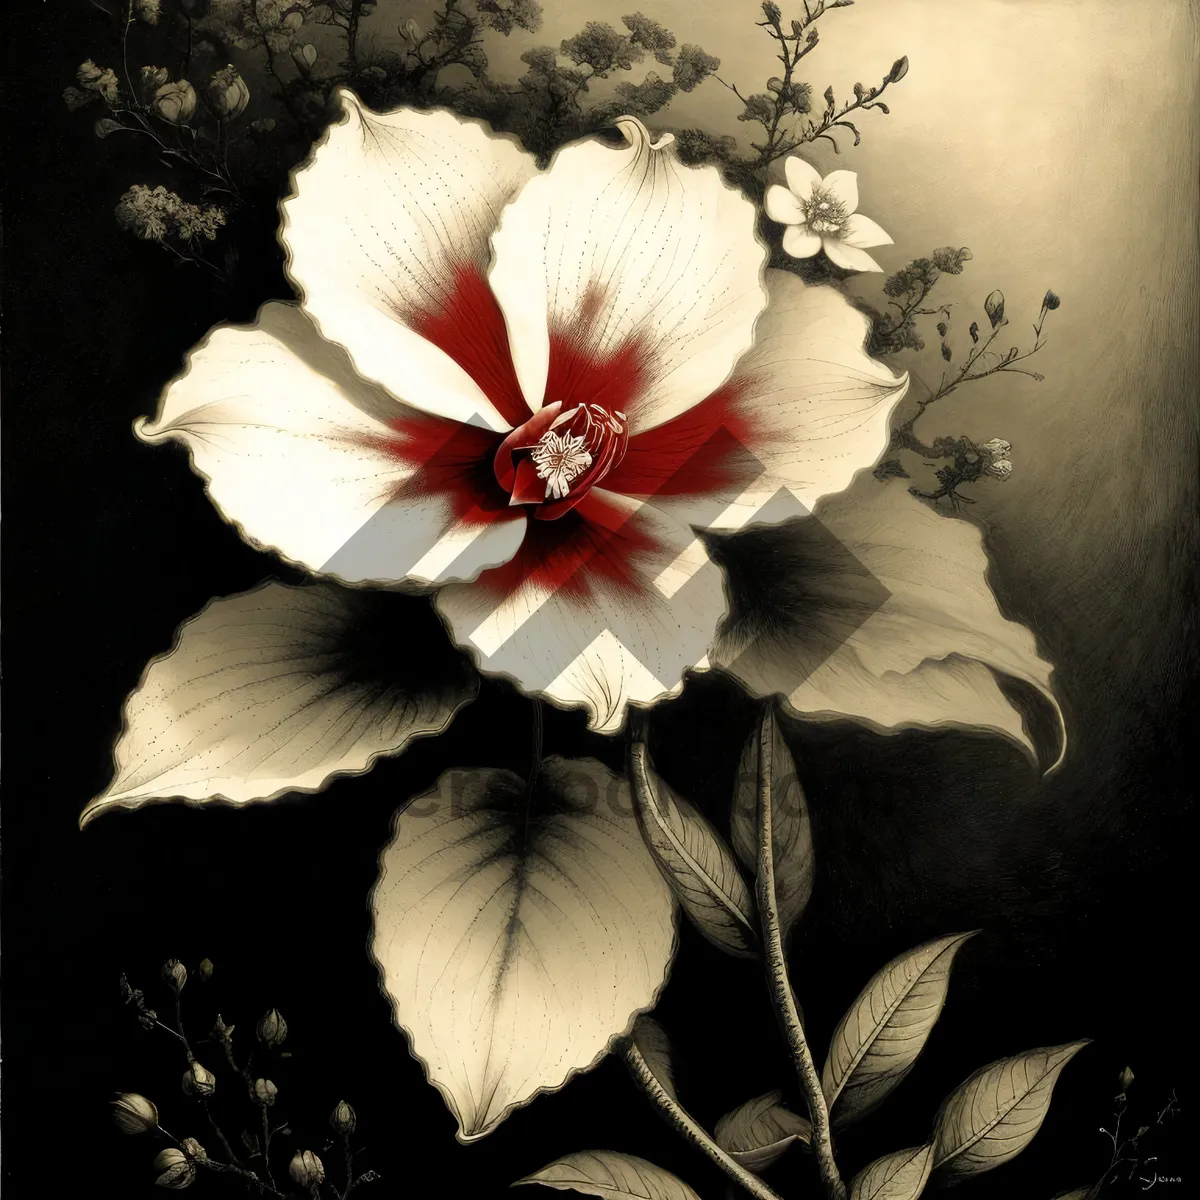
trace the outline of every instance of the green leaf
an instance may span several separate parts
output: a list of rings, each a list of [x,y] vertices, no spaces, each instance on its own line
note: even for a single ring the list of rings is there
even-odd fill
[[[881,1157],[870,1164],[855,1177],[851,1187],[850,1200],[915,1200],[923,1191],[931,1173],[934,1150],[932,1143],[922,1146],[903,1150]]]
[[[503,769],[448,770],[433,789],[399,812],[372,897],[374,953],[397,1023],[409,1036],[411,1048],[458,1121],[460,1141],[473,1141],[492,1131],[511,1111],[601,1061],[614,1039],[628,1034],[638,1013],[652,1007],[665,981],[676,942],[672,897],[629,814],[628,783],[596,761],[551,757],[543,759],[532,795],[522,779]]]
[[[697,1193],[685,1183],[664,1169],[636,1156],[610,1151],[590,1151],[570,1154],[517,1181],[513,1186],[533,1183],[559,1190],[571,1190],[611,1200],[633,1197],[639,1200],[699,1200]]]
[[[823,1070],[822,1085],[835,1127],[848,1125],[876,1108],[911,1070],[941,1012],[947,992],[951,965],[958,950],[974,933],[960,933],[926,943],[894,959],[873,976],[836,1028]]]
[[[738,857],[749,872],[757,873],[758,843],[758,794],[762,783],[761,752],[764,735],[769,739],[770,778],[776,891],[781,930],[785,938],[803,912],[812,893],[815,863],[810,820],[805,797],[792,756],[773,711],[768,707],[745,745],[739,767],[731,816],[731,838]]]
[[[644,746],[638,745],[631,758],[636,812],[643,836],[663,874],[689,918],[706,939],[729,954],[740,957],[754,957],[756,944],[752,897],[731,850],[710,823],[690,803],[673,791],[649,766]]]
[[[750,1100],[722,1117],[715,1127],[713,1140],[742,1166],[759,1173],[774,1163],[796,1140],[811,1141],[812,1127],[808,1120],[793,1113],[782,1104],[782,1093],[776,1090]]]
[[[953,1184],[1001,1165],[1019,1154],[1035,1136],[1048,1110],[1055,1084],[1064,1066],[1089,1040],[1083,1040],[1059,1046],[1038,1049],[988,1065],[970,1077],[945,1100],[935,1119],[935,1147],[934,1168],[941,1184]]]

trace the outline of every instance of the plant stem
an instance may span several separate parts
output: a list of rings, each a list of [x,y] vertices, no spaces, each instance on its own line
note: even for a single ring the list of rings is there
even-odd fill
[[[535,793],[543,755],[544,727],[544,715],[541,700],[535,697],[531,699],[532,708],[531,717],[531,758],[527,784],[527,798],[531,800]]]
[[[808,1046],[787,971],[776,894],[773,837],[773,807],[771,766],[773,723],[765,718],[759,728],[758,860],[756,896],[761,919],[764,961],[771,998],[794,1061],[801,1089],[807,1103],[813,1127],[812,1143],[825,1193],[832,1200],[845,1200],[847,1192],[834,1159],[828,1111],[817,1070]]]
[[[271,1132],[269,1122],[268,1108],[264,1105],[261,1110],[262,1118],[263,1146],[263,1159],[264,1171],[269,1182],[274,1185],[269,1156]]]
[[[620,1052],[633,1078],[674,1128],[744,1189],[758,1200],[781,1200],[777,1193],[755,1174],[740,1165],[714,1142],[710,1136],[663,1088],[633,1042],[627,1039],[623,1044]]]

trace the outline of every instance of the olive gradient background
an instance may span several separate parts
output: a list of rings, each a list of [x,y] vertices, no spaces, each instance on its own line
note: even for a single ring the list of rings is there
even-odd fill
[[[970,245],[975,258],[940,298],[966,304],[1003,288],[1014,332],[1033,318],[1047,286],[1064,297],[1038,361],[1045,383],[1001,375],[930,409],[920,431],[1011,439],[1015,471],[1009,483],[975,487],[1005,611],[1034,628],[1056,674],[1073,741],[1064,768],[1042,781],[1015,749],[996,739],[948,732],[879,737],[847,725],[797,727],[793,741],[812,806],[820,874],[794,958],[797,986],[819,1045],[865,979],[890,955],[945,931],[981,928],[961,954],[946,1011],[919,1066],[894,1100],[844,1141],[846,1165],[922,1140],[938,1099],[982,1062],[1034,1046],[1095,1038],[1064,1075],[1043,1132],[1017,1162],[968,1186],[962,1195],[1049,1197],[1100,1173],[1112,1079],[1130,1062],[1139,1116],[1190,1081],[1190,959],[1197,520],[1197,13],[1184,0],[863,0],[822,20],[822,47],[810,57],[814,92],[876,82],[901,53],[912,63],[887,116],[864,115],[858,150],[812,152],[816,165],[858,170],[863,209],[896,239],[876,254],[888,271],[942,244]],[[170,1047],[139,1034],[115,999],[121,970],[150,991],[165,956],[216,962],[211,1001],[191,985],[208,1022],[214,1007],[245,1033],[270,1003],[286,1013],[294,1055],[276,1079],[299,1142],[319,1147],[327,1112],[342,1095],[358,1108],[368,1164],[387,1177],[361,1196],[501,1196],[511,1181],[565,1151],[606,1146],[642,1154],[679,1172],[705,1196],[722,1195],[723,1182],[659,1123],[612,1061],[520,1112],[480,1145],[457,1146],[449,1117],[394,1030],[367,955],[367,896],[395,806],[451,765],[525,766],[530,711],[492,684],[447,735],[323,793],[239,812],[166,806],[106,816],[80,834],[77,812],[106,782],[122,699],[181,622],[211,597],[245,589],[276,568],[220,522],[180,455],[136,444],[129,429],[212,322],[246,318],[282,285],[271,245],[250,249],[238,293],[222,297],[114,227],[112,204],[141,173],[134,153],[98,141],[58,98],[79,60],[105,56],[104,22],[84,4],[14,2],[5,15],[4,396],[3,1180],[15,1196],[152,1196],[147,1151],[109,1131],[103,1103],[116,1088],[150,1093],[177,1134],[206,1135],[188,1124]],[[791,1086],[753,964],[729,963],[688,930],[659,1014],[678,1042],[683,1100],[706,1122],[759,1091]],[[720,814],[752,710],[729,689],[707,683],[671,706],[658,725],[658,766],[711,813]],[[773,70],[753,4],[643,0],[642,10],[723,59],[722,76],[755,91]],[[488,45],[498,75],[532,42],[551,42],[625,9],[606,2],[550,5],[541,34]],[[746,136],[729,93],[710,80],[659,120]],[[548,751],[600,753],[574,717],[548,715]],[[1158,1166],[1189,1178],[1185,1113]],[[781,1190],[812,1195],[799,1154],[776,1172]],[[381,2],[380,30],[422,9]],[[913,363],[917,376],[938,374],[936,345]]]

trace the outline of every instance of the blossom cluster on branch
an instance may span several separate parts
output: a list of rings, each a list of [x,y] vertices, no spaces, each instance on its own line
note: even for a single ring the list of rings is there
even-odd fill
[[[168,959],[161,968],[164,1008],[162,1015],[148,1002],[145,990],[133,986],[124,974],[119,981],[120,998],[144,1031],[162,1037],[164,1055],[184,1065],[178,1088],[182,1095],[178,1116],[181,1121],[195,1121],[213,1149],[209,1150],[194,1136],[178,1137],[165,1126],[158,1104],[140,1092],[119,1092],[111,1105],[113,1123],[122,1134],[142,1137],[162,1146],[150,1163],[156,1185],[169,1190],[186,1190],[202,1177],[239,1188],[248,1195],[283,1200],[346,1200],[353,1191],[380,1178],[374,1170],[360,1168],[354,1138],[358,1120],[354,1109],[344,1100],[337,1101],[327,1119],[328,1130],[318,1153],[296,1138],[291,1121],[280,1114],[290,1089],[279,1087],[266,1073],[274,1074],[291,1052],[283,1050],[290,1030],[279,1010],[270,1008],[255,1025],[252,1039],[236,1035],[236,1028],[216,1013],[208,1035],[198,1041],[190,1030],[195,1019],[194,1004],[189,1004],[189,1020],[185,1022],[185,988],[190,999],[198,988],[209,994],[215,966],[206,957],[190,972],[179,959]],[[201,1062],[195,1050],[206,1045],[222,1059],[216,1071]],[[212,1010],[212,997],[205,993],[201,1005]],[[280,1168],[287,1161],[286,1177]]]

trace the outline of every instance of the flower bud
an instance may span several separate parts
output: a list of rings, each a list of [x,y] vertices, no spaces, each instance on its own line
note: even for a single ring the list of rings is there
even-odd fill
[[[195,1181],[196,1171],[193,1163],[181,1149],[169,1148],[160,1152],[154,1159],[154,1169],[159,1173],[155,1181],[156,1185],[175,1190],[180,1190],[189,1186]]]
[[[206,1150],[196,1139],[188,1137],[181,1140],[180,1147],[188,1158],[195,1161],[208,1161],[208,1156]]]
[[[1043,301],[1043,307],[1048,310],[1055,310],[1060,307],[1061,300],[1052,290],[1048,290],[1045,295]]]
[[[1007,480],[1011,475],[1013,469],[1013,465],[1009,459],[999,459],[991,462],[985,469],[985,473],[994,478],[1001,480]]]
[[[206,93],[209,105],[217,117],[224,120],[232,120],[241,115],[249,104],[250,94],[248,86],[232,64],[212,75],[207,87]]]
[[[417,22],[413,19],[409,18],[399,27],[399,31],[403,37],[407,40],[415,43],[420,41],[421,37],[421,29]]]
[[[171,77],[167,68],[160,68],[148,65],[141,68],[140,75],[143,90],[145,94],[153,93],[155,89],[167,83]]]
[[[985,300],[984,308],[993,329],[1004,323],[1005,301],[1003,293],[998,289],[991,292]]]
[[[211,1096],[215,1093],[216,1081],[215,1076],[197,1061],[193,1061],[182,1077],[182,1087],[185,1094],[206,1098]]]
[[[323,1164],[318,1156],[310,1150],[303,1150],[295,1154],[289,1166],[289,1173],[294,1182],[301,1187],[309,1189],[315,1189],[324,1181],[325,1175]]]
[[[1005,439],[994,438],[978,447],[994,460],[1005,459],[1010,456],[1012,449],[1011,443]]]
[[[225,1024],[220,1014],[218,1014],[215,1021],[212,1032],[213,1038],[223,1045],[227,1045],[231,1043],[235,1026],[230,1026]]]
[[[151,1131],[158,1128],[158,1114],[155,1105],[144,1096],[134,1093],[119,1093],[113,1103],[113,1119],[119,1130],[126,1134],[137,1134]]]
[[[214,969],[213,964],[210,959],[204,957],[198,965],[197,970],[197,975],[201,982],[208,982],[212,977]]]
[[[259,1041],[271,1048],[277,1047],[285,1041],[287,1034],[287,1025],[278,1010],[273,1008],[261,1018],[257,1025],[256,1034]]]
[[[164,964],[162,970],[162,977],[173,989],[177,994],[181,992],[187,981],[187,971],[184,965],[177,959],[169,959]]]
[[[304,75],[308,75],[318,56],[316,48],[312,43],[293,46],[291,53],[298,70]]]
[[[197,105],[197,94],[192,84],[186,80],[173,81],[156,88],[152,106],[155,113],[161,118],[171,124],[185,124],[194,115]]]
[[[334,1131],[344,1136],[352,1134],[356,1127],[356,1115],[354,1110],[346,1101],[342,1100],[337,1104],[330,1117],[329,1122]]]
[[[261,1106],[268,1107],[274,1104],[277,1094],[277,1087],[270,1079],[260,1078],[255,1080],[252,1086],[252,1099]]]
[[[1129,1066],[1125,1066],[1122,1070],[1118,1079],[1118,1086],[1121,1093],[1127,1092],[1134,1080],[1134,1074]]]

